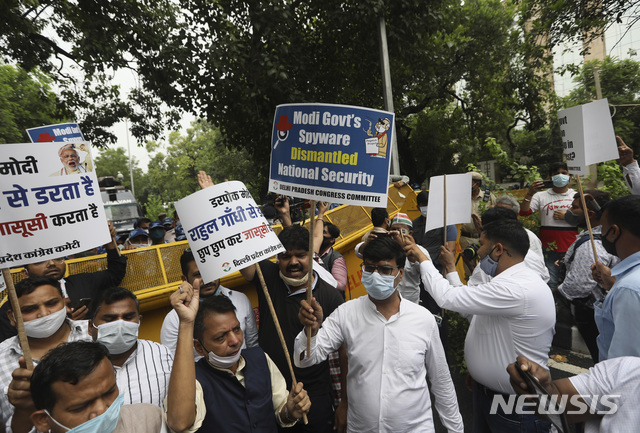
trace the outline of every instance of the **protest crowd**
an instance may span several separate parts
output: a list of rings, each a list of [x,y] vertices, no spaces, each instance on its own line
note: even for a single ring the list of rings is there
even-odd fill
[[[334,248],[343,228],[324,220],[330,203],[321,202],[308,212],[316,219],[312,232],[301,225],[286,195],[278,195],[260,210],[269,223],[283,225],[278,237],[283,248],[272,261],[267,257],[239,272],[257,290],[259,321],[246,294],[224,287],[219,279],[207,282],[198,266],[204,256],[188,247],[178,259],[183,282],[170,296],[171,307],[160,329],[160,343],[138,338],[143,319],[137,294],[119,286],[129,269],[124,251],[185,240],[188,236],[178,218],[140,219],[130,233],[119,236],[109,222],[110,241],[95,252],[106,253],[106,270],[65,276],[67,256],[26,264],[15,288],[18,306],[6,301],[0,309],[0,431],[11,432],[333,432],[436,432],[436,417],[447,432],[547,432],[555,428],[545,413],[518,413],[495,403],[520,394],[536,394],[530,375],[551,395],[568,396],[567,419],[586,431],[633,432],[639,424],[640,350],[640,171],[630,149],[618,138],[620,162],[631,194],[612,200],[606,191],[585,189],[583,201],[572,185],[566,162],[552,165],[546,181],[533,181],[522,200],[481,189],[482,174],[471,173],[471,222],[427,230],[432,191],[417,192],[418,219],[375,206],[370,213],[372,227],[354,249],[362,262],[359,277],[367,295],[352,299],[345,295],[349,277],[345,257]],[[588,373],[552,382],[548,364],[559,304],[566,305],[596,364]],[[446,351],[450,343],[445,316],[453,311],[470,321],[463,348],[468,388],[472,395],[473,413],[471,425],[464,425]],[[603,414],[601,404],[590,397],[616,394],[617,411]],[[539,234],[524,228],[518,219],[537,212],[540,222]],[[18,333],[16,310],[21,314],[30,355],[27,361]],[[203,171],[197,177],[203,191],[215,185]],[[409,183],[409,178],[398,178],[395,187]],[[580,413],[580,404],[595,409]],[[312,299],[306,297],[307,285],[312,287]],[[224,248],[212,253],[225,256]]]

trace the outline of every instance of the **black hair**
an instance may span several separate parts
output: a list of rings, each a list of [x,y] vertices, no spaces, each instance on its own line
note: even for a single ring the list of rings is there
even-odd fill
[[[404,250],[398,243],[390,237],[377,237],[371,240],[361,248],[361,252],[364,259],[370,262],[378,262],[384,260],[390,260],[394,259],[399,268],[404,268],[406,257]]]
[[[140,312],[139,301],[134,293],[127,289],[120,287],[111,287],[104,290],[100,291],[96,297],[92,301],[90,309],[90,319],[95,320],[98,310],[102,304],[110,305],[121,300],[130,299],[134,300],[138,314]]]
[[[223,295],[219,296],[210,296],[200,303],[199,309],[194,322],[194,337],[199,340],[201,340],[204,330],[204,319],[211,314],[224,314],[230,312],[235,312],[236,309],[230,299]]]
[[[526,231],[519,221],[512,220],[496,220],[483,226],[482,230],[487,240],[493,243],[501,243],[505,248],[511,252],[515,252],[518,256],[525,257],[530,247],[529,237]]]
[[[497,206],[488,209],[482,214],[481,219],[482,225],[484,226],[492,222],[502,220],[517,220],[517,215],[513,210]]]
[[[606,192],[607,191],[595,190],[586,190],[585,189],[584,194],[590,194],[594,199],[598,205],[602,208],[608,203],[611,199],[610,193]],[[579,194],[578,192],[578,196],[579,198]]]
[[[375,208],[371,210],[371,217],[372,223],[374,227],[379,227],[383,225],[385,221],[389,216],[387,211],[386,208]]]
[[[308,250],[309,246],[309,231],[305,228],[299,225],[293,225],[284,228],[279,234],[278,237],[285,249],[289,251],[296,250]]]
[[[566,162],[554,162],[556,163],[552,163],[549,167],[549,176],[552,176],[562,169],[568,170],[568,166],[567,166]]]
[[[324,226],[326,227],[329,234],[332,238],[337,239],[340,235],[340,230],[337,226],[332,223],[328,222],[324,222]]]
[[[192,251],[191,248],[186,248],[183,252],[180,258],[180,263],[182,274],[186,279],[188,272],[188,266],[190,262],[195,261],[195,259]]]
[[[136,228],[140,227],[140,224],[145,223],[150,223],[152,222],[151,219],[144,217],[143,218],[139,218],[136,222],[135,221],[134,228]]]
[[[607,203],[603,209],[607,211],[607,219],[610,225],[616,225],[628,231],[636,237],[640,237],[640,226],[637,221],[640,221],[640,196],[632,195],[622,196]]]
[[[84,377],[92,373],[105,358],[110,359],[109,353],[106,347],[99,343],[87,341],[76,341],[59,345],[46,354],[35,368],[31,378],[30,388],[33,401],[36,409],[45,409],[51,412],[58,398],[52,388],[53,383],[59,381],[65,382],[75,385]]]
[[[416,197],[417,202],[418,206],[423,205],[428,205],[429,197],[429,192],[427,191],[421,191]]]
[[[15,289],[17,298],[27,295],[35,291],[39,287],[45,285],[50,285],[56,288],[62,297],[64,297],[59,281],[51,277],[43,276],[34,276],[22,280],[15,285]]]

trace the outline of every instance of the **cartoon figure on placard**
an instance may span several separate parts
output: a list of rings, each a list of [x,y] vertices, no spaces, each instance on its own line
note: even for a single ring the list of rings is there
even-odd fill
[[[383,158],[386,158],[388,146],[388,131],[391,126],[389,118],[379,119],[379,120],[375,125],[375,133],[371,132],[372,123],[370,120],[366,119],[369,123],[369,128],[365,131],[368,136],[374,138],[367,139],[365,140],[366,146],[366,152],[371,156],[375,156]]]
[[[92,164],[90,156],[84,143],[82,143],[77,146],[73,143],[67,143],[59,148],[58,155],[62,164],[62,168],[51,174],[50,177],[55,176],[59,176],[71,174],[80,174],[92,171]],[[80,156],[76,149],[80,149],[82,151],[87,153],[81,163]]]
[[[289,121],[287,115],[281,115],[278,122],[275,126],[278,132],[277,133],[278,139],[275,143],[273,148],[276,149],[280,141],[284,141],[288,138],[289,132],[293,125]]]

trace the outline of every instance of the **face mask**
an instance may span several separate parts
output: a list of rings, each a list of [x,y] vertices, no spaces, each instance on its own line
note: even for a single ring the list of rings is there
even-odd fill
[[[150,233],[150,237],[153,242],[158,242],[164,239],[164,232],[160,230],[155,230]]]
[[[302,285],[307,283],[308,279],[308,273],[306,273],[304,277],[298,279],[294,278],[292,278],[285,276],[280,270],[279,274],[280,276],[286,284],[292,287],[298,287]]]
[[[495,247],[494,247],[489,254],[486,255],[479,263],[481,270],[491,277],[495,277],[499,259],[498,257],[498,261],[493,260],[489,255],[494,251]]]
[[[569,184],[570,176],[568,175],[562,174],[558,174],[552,177],[552,179],[553,185],[556,187],[561,188]]]
[[[391,275],[382,275],[378,272],[363,272],[361,280],[367,292],[373,299],[382,301],[389,298],[395,292],[395,280],[399,274],[395,276]]]
[[[239,359],[241,355],[241,349],[235,355],[229,356],[217,356],[213,351],[208,351],[208,360],[209,364],[215,367],[219,368],[228,369],[232,367]],[[207,350],[201,342],[200,342],[203,348]]]
[[[420,209],[421,215],[426,218],[427,218],[427,214],[428,206],[421,206]]]
[[[130,244],[132,245],[136,248],[141,248],[151,246],[151,243],[149,242],[141,244]]]
[[[385,127],[381,125],[377,127],[376,126],[376,130],[380,133],[383,133],[385,131]]]
[[[605,249],[609,254],[617,256],[617,253],[616,244],[621,235],[621,231],[618,235],[614,241],[612,242],[607,239],[607,237],[612,229],[613,227],[612,225],[602,237],[601,240],[602,244]]]
[[[97,337],[96,341],[106,346],[110,354],[115,355],[122,354],[131,348],[136,342],[138,338],[138,334],[140,323],[132,322],[121,320],[117,320],[112,322],[107,323],[97,326],[93,325],[96,330],[97,328]]]
[[[120,409],[124,402],[124,393],[119,395],[107,409],[104,413],[90,420],[71,429],[57,422],[47,410],[44,411],[56,425],[73,433],[90,433],[94,432],[107,433],[112,433],[115,429],[118,422]]]
[[[564,216],[565,221],[569,224],[573,226],[578,226],[581,224],[585,223],[585,217],[584,213],[574,213],[570,210],[567,210],[567,211]]]
[[[25,331],[27,336],[33,338],[48,338],[60,329],[66,318],[66,308],[62,307],[59,311],[50,314],[33,320],[24,322]]]

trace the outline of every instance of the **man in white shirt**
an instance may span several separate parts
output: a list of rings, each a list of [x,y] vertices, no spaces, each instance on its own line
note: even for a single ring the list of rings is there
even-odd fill
[[[402,298],[396,287],[404,275],[405,255],[399,243],[388,236],[370,240],[362,249],[364,258],[362,281],[368,294],[339,306],[324,322],[322,308],[314,299],[311,305],[302,300],[299,316],[303,325],[312,327],[311,353],[309,358],[304,356],[307,342],[305,331],[301,331],[296,338],[293,358],[296,365],[303,368],[319,363],[344,343],[346,347],[349,363],[347,378],[348,400],[347,432],[434,432],[429,391],[435,395],[435,405],[442,421],[449,432],[463,432],[463,423],[459,412],[455,393],[434,317],[425,309]],[[427,375],[432,385],[427,386]]]
[[[624,179],[633,195],[640,195],[640,168],[637,161],[633,158],[633,149],[629,148],[619,136],[616,136],[618,147],[619,157],[618,161],[621,165]]]
[[[92,305],[89,323],[89,333],[93,339],[107,347],[116,375],[119,391],[124,394],[124,404],[148,403],[160,406],[166,395],[173,362],[173,357],[168,348],[153,341],[138,339],[138,333],[142,317],[139,310],[139,303],[135,295],[127,289],[118,287],[112,287],[100,293]]]
[[[446,271],[447,277],[458,281],[453,285],[439,273],[425,255],[414,245],[405,246],[409,260],[421,262],[422,276],[425,288],[442,307],[472,317],[465,343],[465,361],[471,375],[475,381],[473,391],[474,415],[473,433],[488,432],[537,431],[535,424],[539,421],[532,415],[502,414],[490,414],[491,400],[498,394],[513,394],[505,369],[519,355],[523,355],[546,367],[555,326],[555,309],[552,294],[542,279],[523,262],[529,248],[529,239],[524,229],[517,221],[501,220],[483,226],[478,254],[481,258],[479,265],[490,278],[489,282],[475,286],[462,286],[457,275],[453,254],[444,247],[439,259]]]
[[[637,431],[640,424],[640,412],[638,408],[640,401],[640,357],[620,357],[600,362],[595,365],[586,373],[568,378],[559,379],[552,382],[548,370],[522,356],[516,360],[523,371],[528,371],[537,378],[545,389],[560,402],[566,399],[565,412],[568,423],[585,422],[585,433],[616,433]],[[519,394],[531,394],[535,393],[517,371],[515,365],[511,364],[508,369],[513,389]]]
[[[549,281],[550,276],[545,263],[540,239],[528,229],[524,228],[528,236],[530,245],[526,255],[524,259],[524,263],[535,272],[538,273],[545,283]],[[480,233],[482,229],[482,226],[498,220],[518,220],[515,208],[510,211],[505,206],[501,206],[499,202],[495,207],[487,210],[481,217],[480,224],[476,224]],[[480,266],[476,266],[468,282],[469,285],[476,285],[490,281],[492,279],[487,274],[483,272]]]
[[[180,261],[182,273],[182,280],[187,282],[193,286],[198,286],[200,293],[200,299],[204,299],[210,296],[221,295],[225,296],[230,299],[236,308],[236,315],[239,321],[244,335],[243,348],[248,347],[253,347],[258,345],[258,332],[254,312],[251,303],[246,295],[238,291],[231,290],[220,285],[219,279],[207,284],[203,284],[202,278],[193,254],[190,248],[187,248],[181,256]],[[175,310],[171,310],[166,316],[162,325],[160,338],[163,345],[169,348],[172,354],[175,352],[177,342],[179,325],[179,319]],[[194,350],[194,355],[196,360],[201,359]]]

